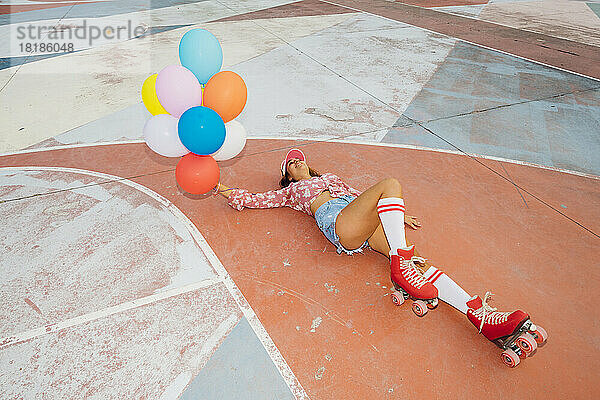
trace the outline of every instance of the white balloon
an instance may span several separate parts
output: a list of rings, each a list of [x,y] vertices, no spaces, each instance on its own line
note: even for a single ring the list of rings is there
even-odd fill
[[[180,157],[190,152],[180,141],[178,133],[178,119],[168,114],[158,114],[147,120],[143,129],[144,138],[148,146],[155,152],[166,157]]]
[[[225,140],[221,148],[211,155],[216,161],[223,161],[231,159],[238,155],[243,149],[246,143],[246,130],[240,122],[233,120],[225,123],[226,133]]]

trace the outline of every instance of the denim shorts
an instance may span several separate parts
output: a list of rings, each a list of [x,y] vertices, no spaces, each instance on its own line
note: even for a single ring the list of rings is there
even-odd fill
[[[368,246],[368,241],[366,241],[358,248],[353,250],[349,250],[343,247],[340,243],[339,237],[336,233],[335,228],[336,219],[340,212],[352,201],[357,197],[354,196],[346,195],[341,197],[330,200],[320,206],[316,211],[314,215],[317,224],[319,228],[330,242],[336,246],[337,252],[339,255],[343,252],[346,254],[351,255],[357,252],[362,252],[363,249]]]

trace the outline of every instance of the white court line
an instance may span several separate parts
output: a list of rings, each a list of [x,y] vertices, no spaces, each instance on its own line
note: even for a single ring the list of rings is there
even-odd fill
[[[233,296],[256,334],[259,338],[284,379],[297,399],[308,399],[308,396],[291,370],[289,366],[270,337],[268,333],[247,301],[212,249],[191,221],[175,206],[171,203],[170,208],[172,212],[184,220],[193,236],[213,267]]]
[[[247,140],[255,139],[268,140],[266,139],[287,140],[300,140],[320,142],[330,142],[352,144],[361,144],[370,146],[387,147],[393,147],[403,149],[426,151],[437,153],[453,154],[459,156],[480,158],[486,160],[499,161],[507,163],[548,170],[549,171],[560,172],[565,174],[581,176],[581,177],[600,180],[600,176],[582,172],[536,164],[525,161],[513,160],[506,158],[491,156],[486,156],[481,154],[471,153],[466,153],[457,150],[435,149],[430,147],[420,146],[409,144],[383,143],[380,142],[376,143],[363,142],[359,140],[345,139],[325,139],[325,140],[299,136],[292,138],[261,136],[254,136]]]
[[[4,153],[0,153],[0,157],[32,153],[41,152],[52,150],[57,150],[77,148],[95,146],[117,145],[120,144],[134,144],[145,143],[145,141],[141,139],[132,139],[134,140],[112,141],[105,142],[87,143],[78,143],[37,148],[29,149],[28,148]]]
[[[413,26],[416,28],[440,35],[470,44],[485,49],[494,51],[531,62],[554,69],[569,73],[600,82],[600,78],[597,78],[555,66],[521,56],[473,42],[455,37],[411,24],[384,16],[372,13],[345,5],[338,4],[334,2],[326,0],[319,0],[319,1],[345,8],[358,12],[381,18],[398,23],[402,23]],[[498,24],[491,22],[474,18],[470,18],[479,21],[502,26],[506,26],[504,25]],[[427,9],[430,8],[409,5],[416,8]],[[443,13],[445,14],[456,15],[451,13]],[[510,27],[517,30],[519,28]],[[569,40],[567,39],[558,38],[558,39]],[[541,34],[538,32],[532,32],[535,33]]]
[[[222,282],[222,279],[206,279],[181,287],[172,289],[159,293],[144,297],[92,312],[52,324],[47,325],[16,334],[13,336],[0,338],[0,350],[12,345],[18,344],[31,339],[47,334],[56,332],[60,330],[82,324],[136,308],[152,303],[202,288],[208,287]]]
[[[349,144],[367,145],[372,146],[396,148],[408,149],[440,153],[450,154],[468,157],[472,157],[489,160],[497,161],[519,165],[532,167],[546,170],[574,175],[594,179],[600,180],[600,176],[581,172],[563,169],[555,167],[541,165],[528,162],[503,158],[499,157],[482,155],[474,153],[467,153],[454,150],[430,148],[423,146],[412,145],[404,144],[363,142],[359,140],[345,139],[340,139],[322,140],[308,137],[280,138],[274,138],[266,136],[258,136],[247,139],[259,139],[264,140],[268,139],[287,140],[300,140],[322,142],[335,142]]]
[[[99,314],[104,313],[109,315],[193,290],[197,289],[194,285],[209,285],[222,282],[227,288],[246,318],[296,399],[303,400],[309,399],[307,394],[272,340],[266,330],[249,304],[212,249],[197,228],[186,215],[167,199],[147,187],[132,181],[104,173],[74,168],[26,166],[22,167],[0,167],[0,171],[10,170],[23,171],[51,171],[77,173],[88,175],[108,180],[116,180],[140,191],[154,199],[163,205],[185,224],[190,233],[209,261],[219,278],[218,280],[206,280],[139,299],[106,309],[70,319],[56,324],[31,330],[15,336],[20,338],[26,334],[32,335],[35,337],[64,328],[63,323],[72,326],[105,316]],[[0,350],[4,347],[17,341],[22,341],[9,338],[0,338]],[[135,302],[145,302],[140,304]]]
[[[455,150],[430,148],[424,146],[375,142],[367,142],[359,140],[345,139],[305,137],[301,136],[288,137],[270,136],[253,136],[246,139],[249,140],[282,140],[291,141],[300,140],[310,142],[320,142],[327,143],[332,142],[339,143],[398,148],[449,154],[490,160],[542,169],[557,172],[598,180],[600,180],[600,176],[592,174],[543,165],[524,161],[508,159],[500,157],[483,155],[474,153],[466,153]],[[88,143],[81,143],[55,146],[43,148],[31,149],[26,149],[12,152],[0,153],[0,157],[17,155],[48,151],[100,146],[106,146],[124,144],[138,144],[145,143],[144,140],[130,140],[128,141],[119,141]],[[359,133],[347,136],[359,136]],[[386,130],[390,128],[383,128],[380,130]]]

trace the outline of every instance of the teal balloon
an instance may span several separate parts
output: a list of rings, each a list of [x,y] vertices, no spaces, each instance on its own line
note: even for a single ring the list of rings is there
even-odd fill
[[[201,84],[206,84],[212,75],[216,74],[221,69],[223,58],[222,48],[217,38],[211,33],[204,29],[194,29],[185,33],[180,42],[179,47],[179,56],[181,65],[193,72]]]
[[[181,143],[191,152],[198,155],[209,155],[220,149],[225,140],[226,130],[224,122],[217,112],[207,107],[197,106],[189,109],[184,112],[179,119],[178,124],[178,133]]]

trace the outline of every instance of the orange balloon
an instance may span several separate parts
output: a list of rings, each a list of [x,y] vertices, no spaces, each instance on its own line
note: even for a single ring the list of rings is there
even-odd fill
[[[212,76],[205,86],[203,96],[203,105],[212,109],[218,113],[225,123],[231,121],[239,115],[245,106],[247,99],[247,88],[242,78],[234,72],[230,71],[222,71]]]
[[[177,183],[185,191],[191,194],[205,194],[214,188],[219,183],[220,172],[216,161],[210,156],[206,156],[189,153],[181,158],[176,167],[175,175]]]

